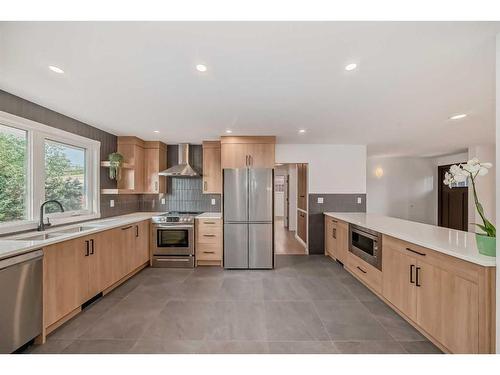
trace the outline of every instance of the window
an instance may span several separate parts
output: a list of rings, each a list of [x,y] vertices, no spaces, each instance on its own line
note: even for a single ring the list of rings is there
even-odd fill
[[[26,220],[28,216],[27,211],[28,207],[27,202],[27,162],[28,158],[27,145],[27,132],[11,127],[5,126],[0,124],[0,223]]]
[[[83,209],[87,209],[87,198],[85,193],[87,183],[86,179],[85,160],[85,149],[79,148],[49,140],[45,140],[45,200],[57,200],[62,203],[65,211],[79,211]],[[45,205],[45,213],[59,212],[59,207],[54,205]]]
[[[39,217],[39,208],[44,201],[55,199],[63,205],[64,213],[60,212],[59,206],[52,204],[45,205],[45,214],[55,225],[99,217],[99,157],[100,143],[96,141],[28,120],[0,111],[0,233],[5,233],[36,228]]]

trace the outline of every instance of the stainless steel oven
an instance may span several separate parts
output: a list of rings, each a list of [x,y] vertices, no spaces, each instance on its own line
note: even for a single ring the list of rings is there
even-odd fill
[[[366,228],[351,224],[349,227],[349,251],[353,254],[357,256],[382,271],[382,235],[375,231]]]
[[[175,213],[167,213],[153,218],[151,242],[152,253],[153,257],[152,262],[153,267],[176,267],[189,268],[194,267],[194,258],[195,254],[194,239],[194,217],[190,215]]]

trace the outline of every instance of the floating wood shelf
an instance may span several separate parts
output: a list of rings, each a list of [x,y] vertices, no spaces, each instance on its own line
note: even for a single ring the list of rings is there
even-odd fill
[[[127,194],[142,194],[139,192],[137,192],[132,189],[121,189],[115,188],[113,189],[101,189],[101,194],[106,195]]]
[[[134,167],[134,165],[129,163],[122,163],[122,166],[121,164],[120,168],[129,169],[133,169]],[[100,164],[101,167],[110,167],[110,161],[101,161]]]

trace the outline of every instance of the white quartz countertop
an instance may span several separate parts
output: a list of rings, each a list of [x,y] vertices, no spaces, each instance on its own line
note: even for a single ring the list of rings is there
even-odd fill
[[[455,230],[401,219],[375,214],[359,213],[326,212],[325,215],[350,223],[357,225],[424,247],[483,266],[496,266],[496,258],[480,254],[476,244],[475,233]]]
[[[206,212],[196,216],[197,219],[221,219],[222,217],[222,213],[220,212]]]
[[[43,232],[37,232],[35,231],[20,235],[12,236],[17,237],[54,232],[64,229],[83,226],[92,228],[80,232],[68,233],[55,237],[50,238],[46,240],[23,240],[9,239],[9,237],[4,237],[0,238],[0,259],[2,259],[29,252],[53,244],[84,236],[103,231],[149,219],[158,213],[150,212],[139,212],[130,214],[112,217],[96,220],[61,226],[52,228]]]

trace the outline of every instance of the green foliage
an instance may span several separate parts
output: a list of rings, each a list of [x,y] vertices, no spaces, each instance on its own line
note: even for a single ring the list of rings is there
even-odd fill
[[[0,222],[4,222],[17,220],[21,220],[25,218],[25,210],[26,178],[25,173],[26,167],[26,140],[20,137],[16,137],[15,135],[6,133],[0,133]]]
[[[26,209],[26,166],[27,162],[26,145],[26,140],[9,133],[0,132],[0,222],[5,222],[26,219]],[[83,183],[84,171],[83,167],[72,165],[64,152],[63,146],[51,143],[46,143],[45,171],[46,175],[45,186],[45,198],[59,200],[66,211],[82,209],[82,200],[84,196],[84,187]],[[46,209],[47,213],[59,211],[57,206],[47,205]]]

